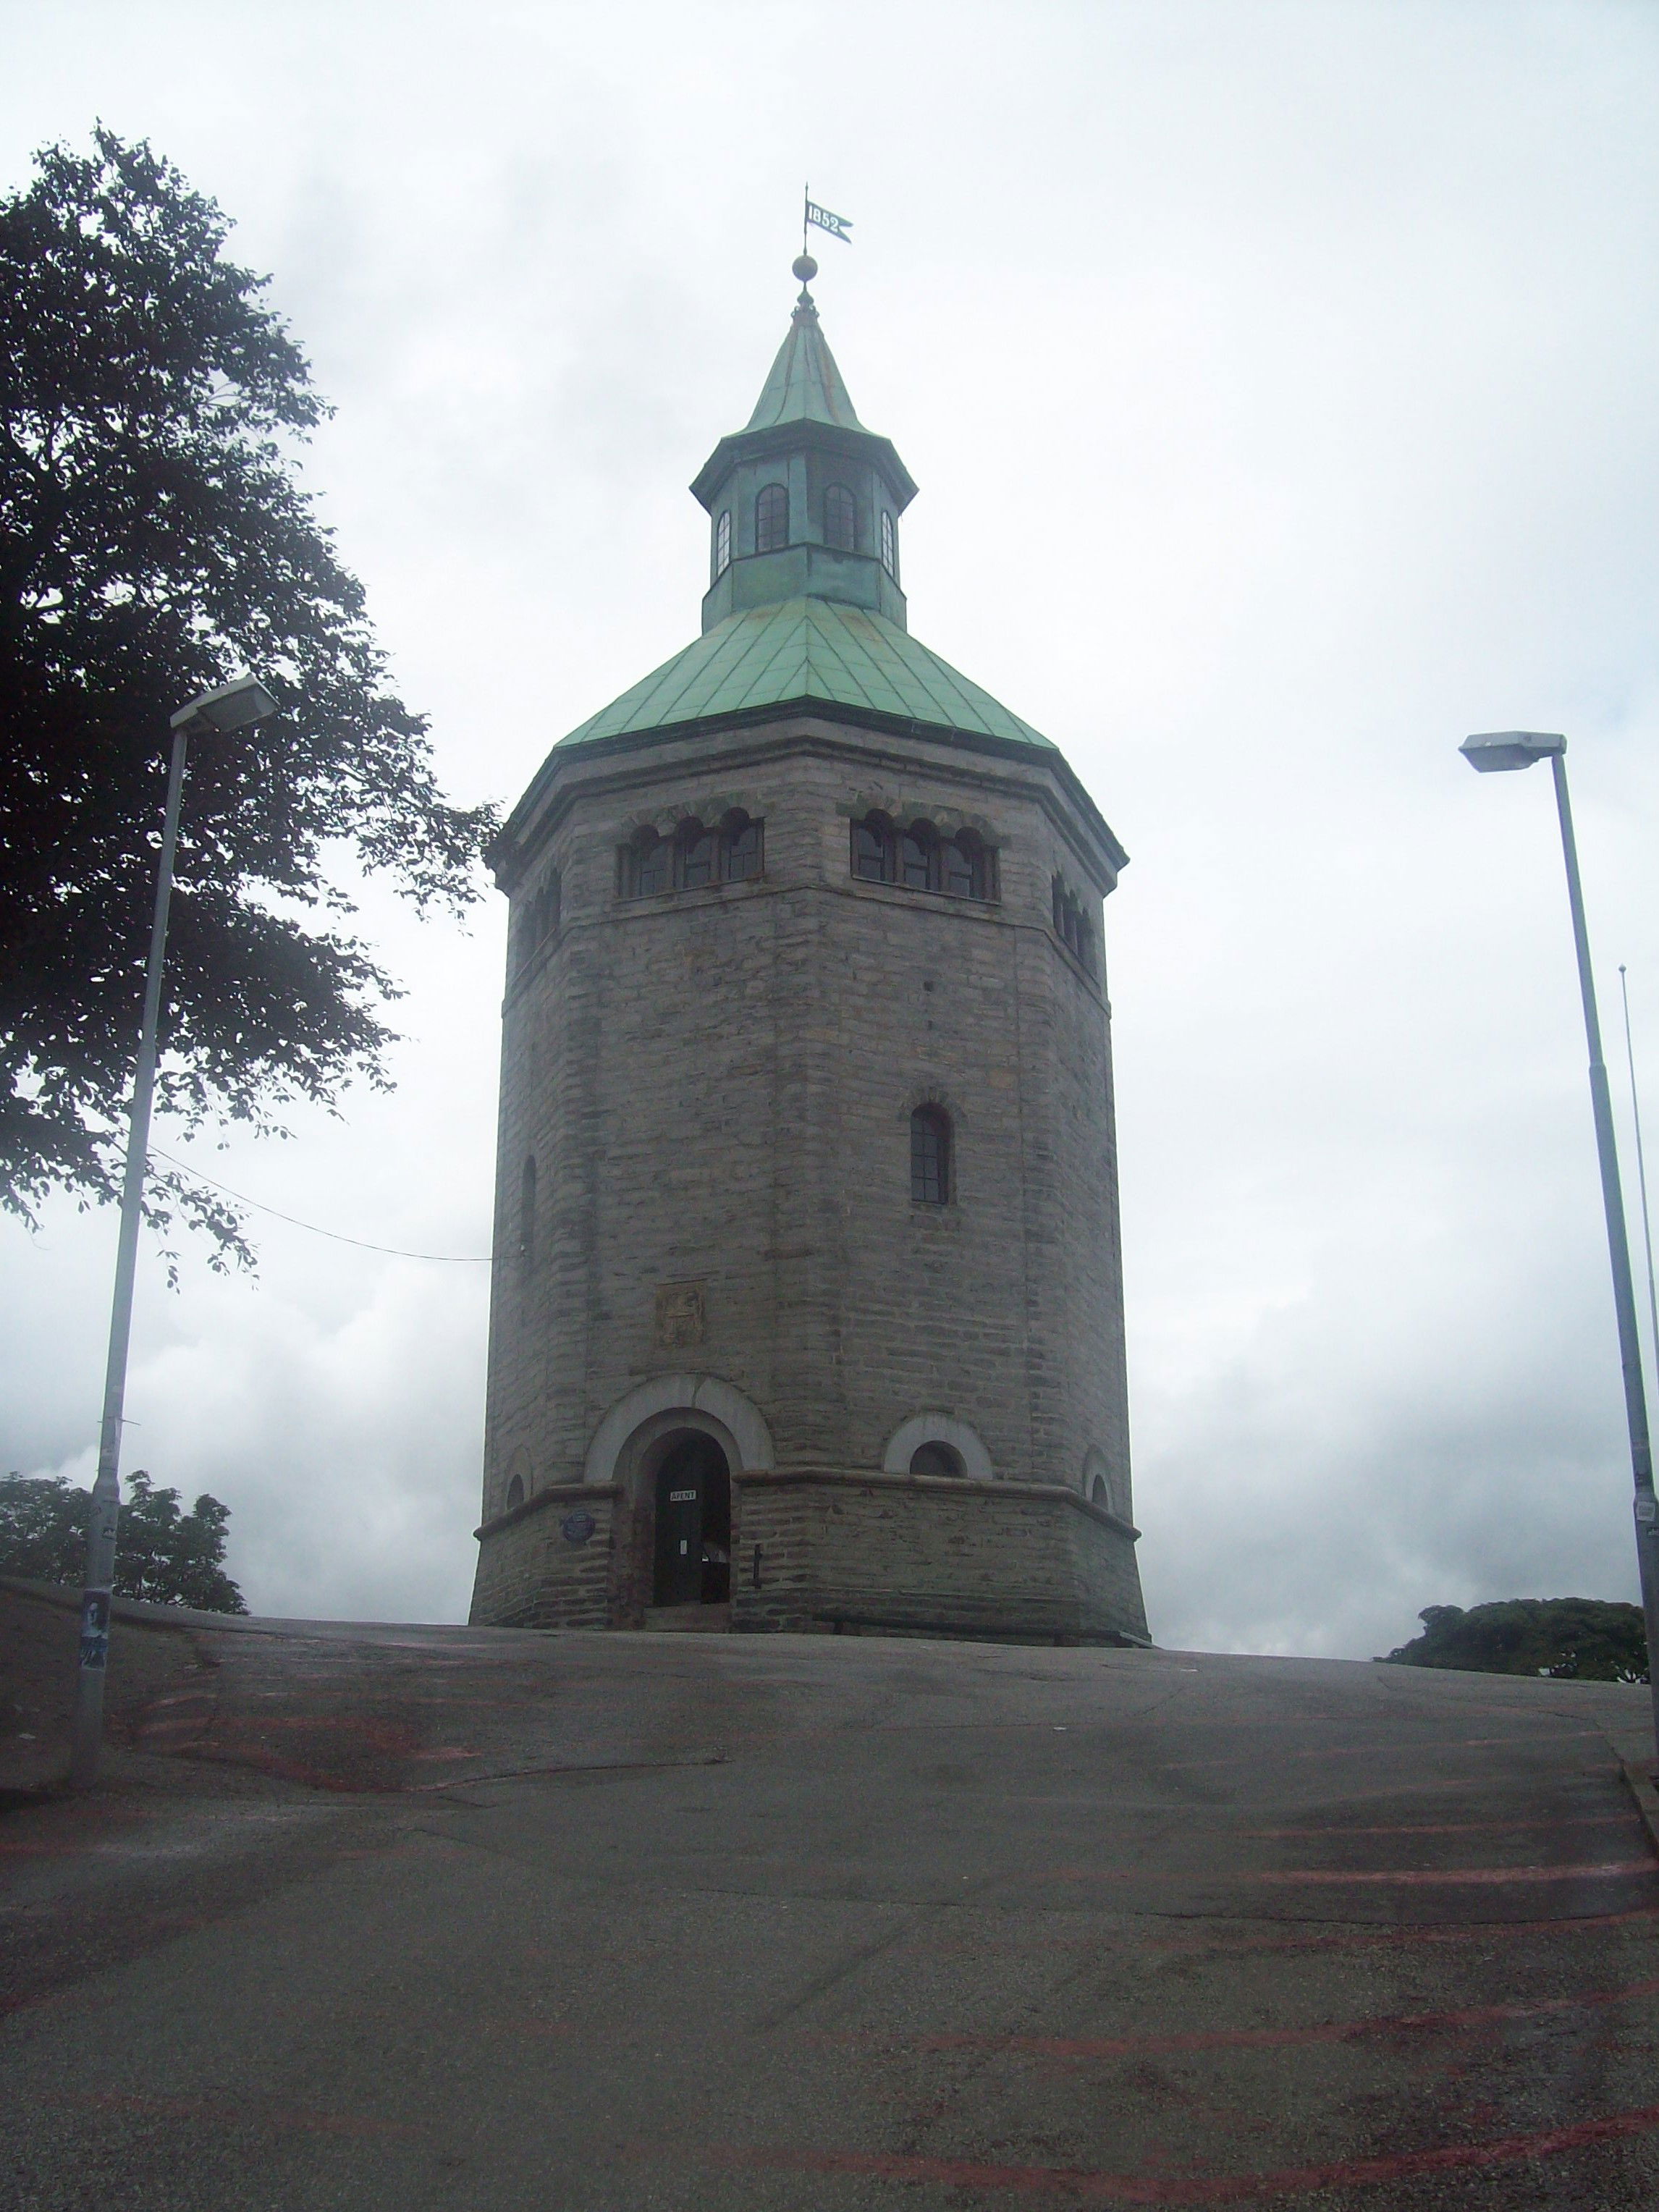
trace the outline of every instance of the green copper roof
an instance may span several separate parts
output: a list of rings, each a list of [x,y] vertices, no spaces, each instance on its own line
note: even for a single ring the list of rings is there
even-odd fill
[[[872,611],[839,601],[799,598],[732,614],[562,741],[566,745],[720,718],[763,708],[815,701],[859,708],[945,730],[999,738],[1053,750],[1047,739],[896,625]]]
[[[804,289],[789,328],[746,428],[752,432],[793,422],[817,422],[862,431],[843,380],[821,330],[815,305]]]

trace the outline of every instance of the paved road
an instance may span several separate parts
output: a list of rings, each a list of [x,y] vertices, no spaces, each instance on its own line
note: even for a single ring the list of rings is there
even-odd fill
[[[465,2208],[464,2212],[1206,2205],[1643,2209],[1659,2203],[1659,1868],[1620,1784],[1607,1732],[1640,1731],[1644,1692],[1337,1663],[830,1638],[567,1635],[258,1623],[203,1632],[130,1703],[113,1785],[92,1802],[18,1808],[0,1820],[6,2017],[0,2021],[0,2172],[19,2211]]]

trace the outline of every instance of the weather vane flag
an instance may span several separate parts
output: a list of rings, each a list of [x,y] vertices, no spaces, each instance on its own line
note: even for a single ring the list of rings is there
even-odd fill
[[[850,232],[852,226],[850,221],[825,209],[811,199],[809,185],[805,191],[803,229],[803,255],[807,251],[807,234],[811,227],[819,228],[842,242],[851,243]]]

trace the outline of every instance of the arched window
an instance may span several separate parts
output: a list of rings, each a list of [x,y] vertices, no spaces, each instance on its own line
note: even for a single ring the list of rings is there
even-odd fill
[[[884,568],[896,582],[897,575],[896,525],[891,513],[884,509],[881,519],[881,559]]]
[[[512,1511],[521,1506],[525,1501],[525,1490],[522,1479],[515,1474],[511,1479],[507,1486],[504,1510]]]
[[[534,1154],[526,1156],[521,1173],[520,1217],[518,1237],[518,1253],[521,1270],[526,1275],[534,1268],[536,1259],[537,1229],[538,1172]]]
[[[1096,1474],[1093,1478],[1090,1492],[1090,1502],[1105,1510],[1111,1510],[1111,1500],[1109,1487],[1104,1475]]]
[[[1091,978],[1097,971],[1093,932],[1079,900],[1056,875],[1053,882],[1054,925],[1056,935]]]
[[[783,549],[788,542],[788,493],[784,484],[774,483],[763,487],[756,500],[756,552],[763,554]]]
[[[992,869],[990,852],[970,831],[963,833],[943,847],[943,886],[946,893],[954,896],[986,900],[992,896]]]
[[[852,825],[851,860],[853,876],[864,880],[890,883],[896,880],[896,842],[890,825],[882,815],[873,812]]]
[[[936,1441],[923,1443],[913,1454],[909,1464],[909,1472],[913,1474],[960,1478],[965,1474],[965,1468],[961,1455],[950,1445]]]
[[[641,830],[620,853],[619,891],[623,898],[648,896],[668,890],[671,886],[672,848],[653,829]]]
[[[746,881],[760,875],[762,861],[762,823],[735,809],[726,818],[720,832],[720,875],[727,882]]]
[[[847,487],[837,484],[828,487],[824,495],[824,530],[826,544],[834,550],[855,551],[856,534],[856,509],[853,494]]]
[[[724,509],[719,515],[715,528],[714,571],[716,580],[726,572],[731,562],[732,519],[730,509]]]
[[[524,908],[519,922],[516,951],[516,966],[520,969],[527,965],[539,948],[556,932],[560,918],[562,888],[558,871],[550,869],[547,877]]]
[[[911,1159],[911,1193],[914,1203],[941,1206],[950,1201],[951,1170],[950,1123],[947,1115],[936,1107],[918,1108],[910,1116]]]
[[[899,843],[899,871],[901,882],[908,889],[937,891],[941,886],[939,842],[932,824],[918,821],[902,835]]]
[[[675,889],[693,890],[707,887],[717,879],[719,842],[717,833],[694,821],[684,826],[676,839]]]

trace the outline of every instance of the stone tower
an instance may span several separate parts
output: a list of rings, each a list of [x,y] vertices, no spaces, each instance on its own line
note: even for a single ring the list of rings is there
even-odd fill
[[[891,442],[861,425],[805,289],[748,426],[722,439],[691,487],[711,519],[702,637],[555,746],[499,838],[493,863],[510,902],[483,1501],[473,1620],[496,1624],[781,1629],[1146,1643],[1132,1522],[1112,1086],[1100,908],[1127,856],[1056,747],[908,635],[898,524],[916,489]]]

